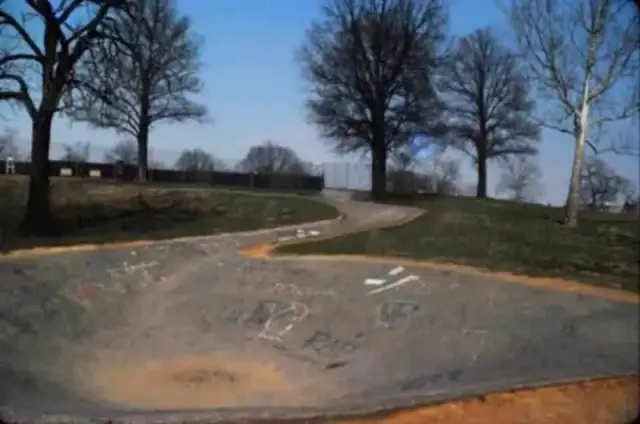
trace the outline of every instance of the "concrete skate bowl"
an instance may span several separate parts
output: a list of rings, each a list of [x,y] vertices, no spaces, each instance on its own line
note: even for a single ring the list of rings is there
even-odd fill
[[[249,259],[229,252],[233,241],[214,241],[198,243],[186,242],[0,261],[0,418],[8,422],[106,422],[221,422],[249,418],[304,418],[327,415],[345,415],[456,398],[512,388],[602,376],[631,375],[637,373],[637,305],[507,284],[477,277],[472,280],[418,268],[368,264],[331,264],[303,260],[287,261]]]

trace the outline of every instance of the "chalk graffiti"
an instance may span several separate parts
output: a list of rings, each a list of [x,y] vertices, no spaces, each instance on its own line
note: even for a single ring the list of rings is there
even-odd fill
[[[368,292],[369,295],[380,293],[393,288],[399,287],[407,283],[420,280],[418,276],[411,274],[412,275],[405,276],[387,284],[389,280],[388,278],[366,278],[364,281],[364,285],[378,287],[373,289]],[[387,274],[388,277],[397,277],[405,271],[404,267],[399,266],[390,270]]]
[[[357,349],[356,345],[352,343],[344,341],[332,335],[330,332],[318,330],[308,339],[303,342],[302,349],[310,349],[320,356],[330,357],[334,357],[347,355],[353,352]]]
[[[273,293],[277,294],[282,293],[287,293],[302,297],[324,296],[328,296],[335,297],[337,293],[332,289],[316,289],[309,287],[301,287],[295,284],[291,283],[287,284],[281,283],[276,283],[273,288]]]
[[[471,355],[471,363],[475,363],[479,357],[484,351],[486,342],[486,338],[488,334],[488,330],[482,329],[470,329],[465,327],[462,331],[463,336],[467,336],[471,335],[480,340],[476,348],[472,350]]]
[[[396,323],[413,315],[419,311],[420,307],[418,304],[412,302],[396,301],[388,301],[380,305],[378,309],[378,324],[386,328],[391,328]]]
[[[242,321],[246,325],[257,326],[262,328],[258,335],[259,338],[275,341],[281,341],[283,336],[294,328],[296,325],[307,317],[309,313],[309,308],[304,304],[300,302],[294,301],[289,302],[276,300],[270,300],[266,301],[261,301],[247,318],[242,320],[243,314],[236,310],[228,314],[226,320],[236,322]]]
[[[150,269],[156,267],[159,263],[156,261],[143,262],[136,264],[130,264],[126,261],[119,266],[114,268],[107,269],[107,273],[113,278],[118,279],[123,278],[127,276],[134,275],[142,277],[145,281],[150,282],[152,278],[149,272]]]
[[[298,323],[305,319],[309,311],[307,306],[302,303],[293,301],[289,303],[288,308],[272,315],[269,318],[265,323],[262,330],[258,335],[259,338],[278,341]]]

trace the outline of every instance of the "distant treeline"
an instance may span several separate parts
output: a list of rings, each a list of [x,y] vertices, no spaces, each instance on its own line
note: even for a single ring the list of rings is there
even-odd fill
[[[191,171],[160,169],[149,169],[148,181],[166,183],[205,183],[213,185],[243,187],[261,189],[285,189],[319,191],[324,188],[324,178],[320,176],[271,174],[263,173],[247,173],[220,171]],[[55,161],[51,160],[49,176],[68,176],[109,180],[128,181],[136,181],[138,170],[136,165],[99,163],[81,163],[66,161]],[[31,163],[27,162],[14,162],[16,175],[29,175]],[[5,173],[6,167],[6,161],[0,161],[0,173]]]

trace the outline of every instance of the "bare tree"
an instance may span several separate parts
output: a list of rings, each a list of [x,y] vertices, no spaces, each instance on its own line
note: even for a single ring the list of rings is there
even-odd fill
[[[6,160],[10,157],[16,160],[20,157],[20,152],[16,142],[16,135],[15,131],[9,129],[4,131],[4,133],[0,134],[0,160]]]
[[[174,168],[179,170],[191,172],[212,172],[215,170],[223,169],[223,164],[215,159],[213,156],[201,149],[195,148],[197,149],[188,149],[183,151],[174,165]]]
[[[90,144],[87,142],[78,142],[73,145],[69,144],[63,145],[64,152],[60,158],[61,161],[66,161],[80,163],[85,163],[89,161],[90,157]]]
[[[133,165],[137,164],[138,158],[138,150],[136,142],[131,140],[121,140],[109,151],[105,155],[104,160],[109,163],[121,162],[123,164],[129,165]]]
[[[304,175],[308,173],[306,169],[305,165],[295,152],[291,148],[275,144],[271,142],[267,142],[263,144],[251,147],[243,160],[239,163],[239,167],[242,171],[261,174],[289,174]]]
[[[433,172],[434,180],[433,184],[435,193],[449,195],[454,195],[459,194],[460,190],[459,184],[460,174],[460,166],[459,162],[453,159],[440,156],[437,156],[433,163]]]
[[[581,187],[580,198],[582,207],[592,210],[606,210],[612,203],[617,204],[622,204],[634,196],[633,185],[630,180],[620,175],[601,158],[594,156],[588,156],[585,161],[581,177]]]
[[[319,127],[323,137],[332,143],[338,153],[363,152],[371,153],[372,197],[378,201],[385,197],[388,152],[410,141],[415,134],[431,132],[439,112],[439,104],[432,81],[432,75],[438,64],[440,42],[443,41],[446,18],[441,0],[326,0],[322,19],[311,26],[299,55],[304,77],[310,85],[310,98],[307,104],[310,121]]]
[[[194,37],[190,18],[180,15],[174,0],[139,0],[135,9],[118,12],[114,22],[116,38],[104,43],[101,50],[83,62],[82,71],[88,79],[92,77],[97,90],[85,91],[88,95],[83,97],[82,106],[75,109],[74,118],[88,122],[96,127],[113,129],[120,133],[131,135],[137,141],[138,175],[139,180],[146,180],[148,171],[149,135],[153,128],[161,122],[184,122],[189,120],[202,121],[207,113],[206,108],[188,99],[201,91],[202,83],[198,75],[200,68],[200,42]]]
[[[591,146],[595,152],[600,152],[602,147],[589,142],[589,130],[607,123],[628,119],[637,114],[638,89],[637,80],[639,32],[637,16],[632,2],[617,0],[598,0],[582,1],[560,0],[552,2],[545,0],[509,0],[508,13],[525,61],[529,67],[529,78],[537,84],[541,94],[552,100],[549,107],[538,120],[547,127],[568,134],[576,141],[570,181],[565,210],[564,223],[571,228],[578,225],[577,213],[580,203],[580,192],[585,146]]]
[[[542,185],[541,181],[542,175],[538,164],[525,158],[516,158],[518,159],[502,162],[502,172],[498,183],[496,189],[497,194],[505,193],[512,199],[521,202],[528,202],[535,201],[542,193]]]
[[[31,162],[27,209],[23,222],[23,228],[26,232],[45,234],[54,229],[49,196],[49,156],[51,140],[51,128],[54,116],[61,108],[63,98],[74,85],[74,67],[104,34],[103,30],[110,13],[117,8],[128,4],[128,0],[65,0],[54,2],[43,0],[25,0],[23,8],[10,9],[7,2],[0,3],[0,30],[3,46],[0,55],[0,100],[10,101],[22,107],[31,119]]]
[[[405,171],[409,170],[416,164],[417,160],[416,156],[412,154],[411,150],[407,148],[403,147],[397,149],[393,151],[390,160],[389,168],[398,171]]]
[[[439,83],[446,105],[447,144],[463,152],[471,158],[477,170],[477,197],[487,197],[487,175],[488,161],[496,159],[504,160],[514,156],[532,155],[537,152],[536,144],[540,135],[539,127],[530,117],[535,103],[529,98],[529,87],[524,74],[519,67],[517,56],[501,44],[490,29],[479,29],[470,35],[460,39],[455,50],[445,63]]]

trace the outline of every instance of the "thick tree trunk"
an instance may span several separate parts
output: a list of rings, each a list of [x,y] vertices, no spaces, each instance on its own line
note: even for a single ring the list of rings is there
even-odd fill
[[[142,95],[140,99],[140,117],[138,138],[137,142],[138,146],[138,180],[143,182],[148,180],[148,144],[150,124],[150,82],[145,78],[142,85]]]
[[[583,98],[579,118],[574,121],[574,127],[576,138],[570,183],[567,198],[565,205],[565,212],[563,224],[570,228],[574,228],[578,226],[578,211],[580,203],[580,198],[582,171],[584,159],[584,149],[587,138],[587,134],[588,130],[590,105],[587,100],[589,91],[589,87],[588,80],[585,80],[583,92]]]
[[[372,160],[371,175],[372,189],[371,193],[373,201],[384,201],[387,196],[386,184],[387,182],[386,174],[387,150],[383,142],[381,145],[374,145],[372,152]]]
[[[139,134],[138,135],[137,145],[138,147],[138,180],[143,182],[147,181],[148,175],[148,142],[149,130],[148,125],[141,125]]]
[[[569,189],[565,206],[565,211],[563,223],[566,227],[575,228],[578,224],[578,213],[580,202],[581,179],[584,157],[584,149],[586,137],[586,128],[581,125],[576,138],[576,144],[574,152],[574,156],[570,181]]]
[[[23,233],[34,235],[54,235],[56,230],[50,204],[50,193],[49,180],[50,174],[49,157],[51,130],[53,112],[42,112],[33,123],[32,132],[30,176],[27,205],[27,209],[22,224]]]
[[[477,179],[476,198],[487,198],[487,159],[485,154],[478,152],[476,164],[477,166]]]

